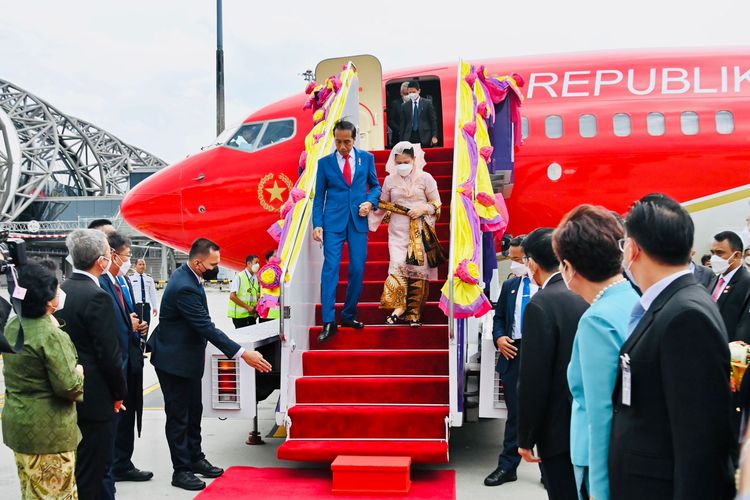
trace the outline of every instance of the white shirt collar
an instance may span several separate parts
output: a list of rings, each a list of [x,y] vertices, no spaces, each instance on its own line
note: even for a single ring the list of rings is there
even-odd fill
[[[720,276],[724,281],[725,284],[729,283],[738,270],[743,266],[741,265],[732,271],[731,271],[725,275]]]
[[[113,284],[118,284],[118,280],[110,273],[112,272],[107,271],[107,276],[109,277]]]
[[[92,274],[86,271],[83,271],[78,269],[74,269],[72,273],[77,274],[83,275],[88,277],[95,282],[97,286],[100,286],[99,279]]]
[[[672,283],[679,278],[685,275],[692,274],[689,268],[672,274],[662,279],[643,292],[643,294],[640,299],[641,305],[646,312],[649,309],[657,297]]]
[[[351,152],[350,153],[350,158],[353,162],[355,158],[356,154],[356,148],[352,148]],[[336,152],[337,160],[341,161],[341,162],[345,161],[344,157],[342,156],[338,150]]]
[[[552,275],[547,278],[547,279],[543,284],[541,288],[542,289],[546,288],[546,287],[550,281],[553,277],[560,274],[559,270],[558,272],[553,273]]]

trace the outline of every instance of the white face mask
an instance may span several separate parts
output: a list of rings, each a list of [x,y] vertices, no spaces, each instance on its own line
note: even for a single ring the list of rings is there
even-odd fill
[[[102,273],[105,274],[108,272],[111,266],[111,257],[109,258],[101,257],[106,259],[106,266],[103,268]]]
[[[728,270],[730,266],[729,260],[722,258],[717,255],[712,255],[710,261],[712,270],[716,273],[720,274],[724,274]]]
[[[409,94],[409,98],[413,101],[415,101],[419,98],[419,94],[416,92]]]
[[[260,265],[259,267],[259,263],[256,263],[251,266],[251,272],[256,273],[258,272]]]
[[[127,272],[130,268],[131,266],[131,262],[129,258],[128,260],[127,260],[121,264],[118,274],[118,276],[125,276]]]
[[[408,94],[402,96],[403,102],[408,102],[410,99],[410,95]]]
[[[574,271],[570,279],[567,279],[565,275],[565,271],[561,269],[560,274],[563,280],[565,285],[568,290],[570,290],[570,283],[575,276],[576,273]]]
[[[65,304],[66,294],[62,289],[58,289],[58,304],[56,308],[55,307],[55,311],[59,311],[63,309]]]
[[[744,258],[744,262],[746,266],[750,266],[750,256],[748,256]]]
[[[515,262],[517,261],[512,261],[510,265],[510,272],[518,277],[524,277],[529,275],[529,271],[528,266],[521,263]]]
[[[403,177],[404,177],[408,176],[411,172],[413,167],[411,163],[404,163],[406,164],[401,164],[397,165],[397,170],[399,174]]]

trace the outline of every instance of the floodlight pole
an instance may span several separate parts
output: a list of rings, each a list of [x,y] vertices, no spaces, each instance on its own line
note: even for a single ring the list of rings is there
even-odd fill
[[[217,129],[216,136],[220,135],[225,130],[224,83],[223,39],[222,6],[222,0],[217,0],[217,38],[216,61],[216,125]]]

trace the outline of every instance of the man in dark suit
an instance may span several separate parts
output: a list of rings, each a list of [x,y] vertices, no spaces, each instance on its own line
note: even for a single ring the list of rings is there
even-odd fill
[[[558,269],[559,263],[552,248],[552,228],[540,228],[529,234],[523,244],[530,272],[541,289],[530,301],[523,316],[523,347],[521,359],[518,394],[518,441],[519,453],[527,462],[541,463],[548,495],[551,500],[576,500],[578,496],[570,452],[571,397],[567,382],[567,368],[571,357],[573,342],[580,318],[589,305],[582,298],[568,290]],[[538,457],[533,454],[533,446],[537,447]]]
[[[705,290],[696,283],[688,267],[694,234],[694,226],[689,214],[675,201],[661,194],[647,195],[634,205],[627,219],[624,246],[624,267],[644,293],[632,313],[630,324],[631,333],[621,349],[621,360],[613,398],[614,407],[609,462],[612,500],[711,499],[719,500],[734,498],[733,471],[730,456],[733,439],[729,377],[730,369],[726,330],[718,310]]]
[[[706,267],[702,265],[697,265],[691,262],[691,269],[695,278],[696,282],[703,286],[708,290],[711,290],[714,283],[716,277],[710,268]]]
[[[414,143],[419,143],[424,148],[433,147],[438,144],[437,131],[437,116],[432,101],[420,97],[421,90],[419,82],[413,81],[408,83],[408,91],[410,99],[402,104],[400,127],[402,141],[408,141]]]
[[[316,189],[313,207],[313,237],[316,241],[323,242],[324,260],[321,277],[321,296],[323,329],[318,338],[322,342],[337,332],[335,301],[344,242],[349,246],[349,272],[346,297],[341,316],[341,326],[363,329],[365,324],[357,320],[357,306],[362,290],[365,264],[367,259],[368,229],[367,214],[378,207],[381,190],[372,154],[354,147],[356,139],[356,127],[350,122],[342,120],[335,124],[333,129],[336,152],[320,159],[316,176]]]
[[[711,249],[711,262],[713,271],[717,274],[712,283],[710,290],[714,299],[718,306],[726,328],[729,342],[737,340],[737,326],[750,307],[750,274],[743,265],[743,244],[739,235],[731,230],[715,234]]]
[[[112,232],[107,236],[111,251],[111,264],[109,270],[99,278],[101,288],[110,295],[115,313],[118,338],[122,355],[122,367],[127,381],[128,393],[124,403],[127,410],[119,413],[116,435],[114,460],[112,467],[112,474],[114,481],[146,481],[154,477],[151,471],[142,471],[135,467],[131,460],[134,448],[136,420],[139,434],[143,408],[143,359],[142,338],[147,332],[148,324],[140,322],[126,299],[130,292],[129,288],[123,288],[117,277],[125,274],[130,263],[131,253],[129,239],[116,232]]]
[[[151,350],[151,362],[155,367],[165,401],[166,425],[166,435],[174,471],[171,485],[188,490],[199,490],[205,488],[205,483],[196,477],[195,473],[212,478],[222,475],[224,470],[207,462],[201,448],[201,433],[202,403],[201,384],[204,368],[206,344],[211,341],[227,358],[244,360],[248,365],[261,372],[270,372],[271,366],[259,352],[246,350],[217,328],[211,320],[205,292],[202,285],[204,279],[215,279],[220,261],[219,245],[201,237],[192,244],[187,263],[178,268],[171,276],[162,298],[159,324],[147,342]]]
[[[74,231],[66,238],[66,244],[75,268],[72,275],[61,287],[67,293],[66,307],[55,314],[76,347],[80,363],[84,369],[84,401],[77,404],[78,422],[82,437],[77,450],[76,478],[80,500],[114,498],[114,483],[104,481],[112,464],[117,412],[125,409],[122,404],[126,394],[126,383],[122,368],[122,358],[116,333],[116,320],[110,297],[99,285],[99,278],[111,264],[110,248],[103,232],[87,229]]]
[[[516,441],[517,431],[517,390],[522,334],[522,320],[523,314],[531,298],[539,288],[528,276],[528,268],[524,262],[525,255],[522,246],[523,237],[516,237],[509,242],[509,256],[511,260],[511,271],[517,276],[504,282],[495,308],[493,323],[493,338],[496,346],[500,353],[496,368],[501,377],[504,389],[504,398],[507,409],[503,446],[496,469],[484,479],[485,486],[497,486],[517,479],[516,471],[521,459]]]
[[[388,132],[389,146],[391,147],[400,141],[401,135],[401,112],[403,104],[409,101],[408,92],[408,81],[401,83],[399,96],[391,101],[387,110],[387,116]]]

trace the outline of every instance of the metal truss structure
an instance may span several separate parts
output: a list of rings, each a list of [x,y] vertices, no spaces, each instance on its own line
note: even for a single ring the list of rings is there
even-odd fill
[[[124,195],[129,188],[129,174],[134,169],[167,166],[164,161],[140,149],[125,143],[110,133],[88,122],[65,114],[40,98],[0,78],[0,222],[15,221],[34,200],[41,200],[75,196],[90,197]]]

